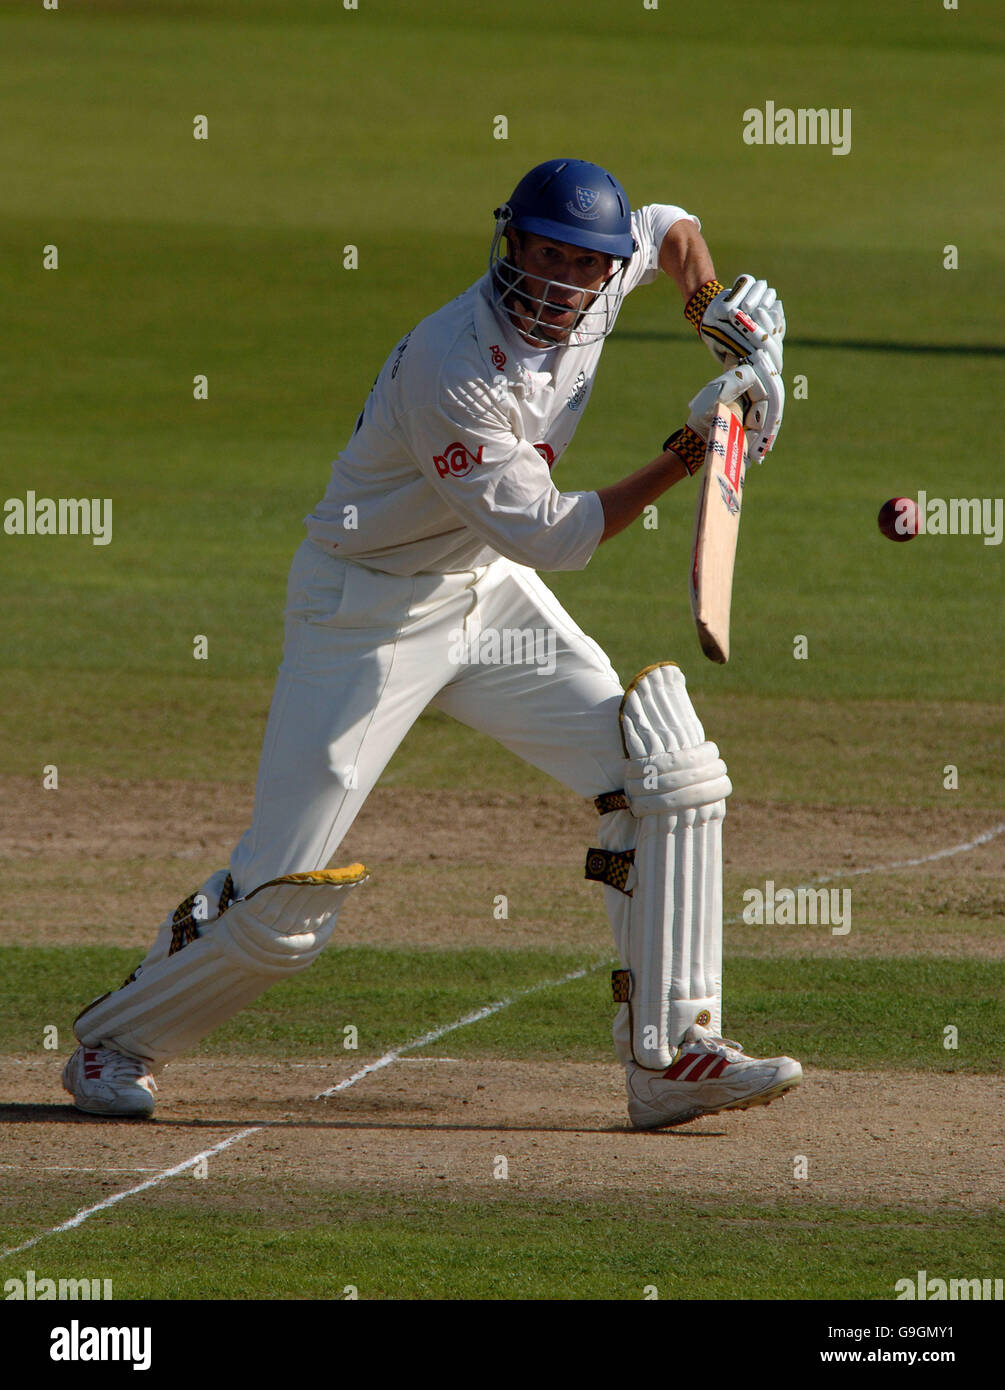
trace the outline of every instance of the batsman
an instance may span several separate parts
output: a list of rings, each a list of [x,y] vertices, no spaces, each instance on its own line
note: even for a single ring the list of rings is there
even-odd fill
[[[81,1111],[114,1116],[149,1116],[160,1069],[269,988],[311,965],[332,935],[340,908],[368,876],[362,864],[330,868],[346,833],[395,750],[424,709],[433,707],[486,734],[594,804],[599,818],[585,873],[601,884],[620,964],[614,975],[614,1047],[626,1077],[629,1118],[641,1130],[680,1125],[700,1116],[765,1104],[801,1082],[801,1067],[787,1056],[757,1060],[722,1035],[722,825],[731,780],[691,703],[681,669],[659,652],[624,690],[608,658],[563,609],[537,572],[583,569],[601,544],[630,526],[650,504],[700,469],[717,407],[738,402],[749,455],[763,460],[782,422],[784,313],[774,290],[751,274],[720,285],[697,218],[674,204],[631,206],[619,180],[596,164],[562,157],[534,167],[498,209],[485,275],[398,340],[377,377],[293,561],[288,583],[283,656],[265,734],[251,824],[223,867],[165,918],[146,957],[125,983],[86,1007],[74,1023],[80,1045],[64,1067],[63,1084]],[[595,491],[559,488],[575,472],[565,456],[590,398],[602,350],[626,294],[667,276],[677,288],[686,317],[715,358],[717,372],[649,463]],[[534,640],[499,660],[485,659],[503,632],[546,634],[547,670]]]

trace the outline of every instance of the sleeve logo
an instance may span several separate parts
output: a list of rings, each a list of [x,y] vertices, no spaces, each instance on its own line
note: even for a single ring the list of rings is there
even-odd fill
[[[453,442],[447,446],[442,455],[434,456],[433,461],[439,477],[451,476],[460,477],[469,473],[476,464],[481,464],[484,445],[478,447],[477,454],[472,454],[461,442]]]
[[[589,384],[583,371],[580,371],[576,379],[573,390],[566,402],[567,408],[572,411],[577,411],[582,404],[586,396]]]
[[[497,369],[501,369],[505,364],[507,359],[505,353],[501,350],[500,345],[496,344],[490,346],[491,359],[493,364]]]
[[[534,448],[540,455],[550,470],[554,462],[555,456],[553,448],[546,442],[534,443]]]

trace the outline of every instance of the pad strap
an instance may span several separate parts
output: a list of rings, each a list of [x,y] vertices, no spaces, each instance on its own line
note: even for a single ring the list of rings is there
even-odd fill
[[[631,890],[627,887],[628,879],[634,864],[634,850],[623,851],[611,851],[599,848],[591,848],[587,853],[585,879],[605,883],[629,897],[633,896]]]
[[[208,912],[207,896],[203,889],[197,890],[184,899],[173,914],[171,928],[171,943],[168,955],[173,954],[195,940],[200,935],[200,925],[213,918],[221,916],[235,900],[234,884],[232,876],[228,871],[217,899],[215,912]],[[200,903],[203,910],[197,913],[196,908]]]

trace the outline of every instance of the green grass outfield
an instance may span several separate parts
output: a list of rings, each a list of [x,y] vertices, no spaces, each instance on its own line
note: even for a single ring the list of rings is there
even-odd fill
[[[518,0],[490,9],[460,0],[364,0],[351,12],[331,0],[95,0],[51,10],[0,0],[0,171],[3,175],[0,496],[111,497],[115,538],[0,536],[0,773],[36,777],[56,763],[63,787],[108,778],[252,781],[279,651],[287,564],[382,361],[407,329],[483,273],[497,205],[532,163],[562,153],[610,166],[636,202],[674,201],[699,214],[722,280],[751,269],[777,285],[788,313],[786,419],[776,451],[749,478],[736,576],[732,662],[723,670],[702,659],[688,612],[686,574],[694,489],[681,484],[660,502],[657,530],[636,526],[600,550],[585,571],[548,580],[626,679],[652,660],[676,658],[744,800],[821,807],[964,809],[1000,821],[1003,750],[1002,548],[962,535],[891,545],[875,529],[879,504],[897,494],[994,498],[1003,492],[993,409],[1002,389],[1001,242],[990,181],[1001,147],[992,117],[1005,81],[999,18],[993,4],[782,0],[644,9],[641,0]],[[338,1297],[349,1282],[366,1298],[642,1297],[639,1270],[668,1297],[691,1296],[678,1271],[700,1269],[702,1297],[889,1298],[894,1279],[916,1268],[1002,1273],[991,1216],[875,1207],[801,1211],[798,1202],[633,1208],[494,1195],[482,1203],[410,1194],[406,1211],[359,1193],[309,1189],[294,1213],[271,1204],[263,1183],[240,1194],[267,1214],[215,1211],[211,1228],[177,1193],[147,1202],[141,1241],[125,1203],[37,1250],[36,1269],[100,1266],[123,1297]],[[751,1047],[790,1050],[814,1067],[1001,1073],[1002,963],[970,955],[973,940],[1001,952],[1000,887],[984,879],[958,901],[914,900],[918,911],[960,923],[961,952],[855,955],[855,932],[834,958],[734,953],[727,962],[730,1025]],[[607,965],[543,942],[540,950],[371,951],[334,945],[302,981],[280,987],[205,1044],[206,1055],[318,1058],[350,1021],[369,1056],[584,964],[598,967],[581,980],[532,995],[451,1040],[459,1056],[598,1059],[609,1055]],[[631,296],[606,351],[591,405],[555,480],[569,491],[602,486],[649,461],[715,369],[666,282]],[[119,945],[18,948],[18,920],[2,923],[0,1054],[39,1054],[45,1024],[65,1029],[79,1004],[133,967],[139,953]],[[436,714],[422,719],[389,767],[388,786],[517,789],[531,798],[543,780],[485,741]],[[743,110],[771,99],[777,106],[851,109],[852,152],[743,144]],[[8,1228],[24,1240],[70,1213],[56,1201],[11,1195]],[[892,892],[870,921],[873,933],[905,911]],[[960,1026],[960,1050],[942,1050],[942,1027]],[[47,245],[58,245],[59,270],[41,269]],[[191,138],[198,114],[209,117],[209,140]],[[209,660],[193,660],[195,635],[208,637]],[[192,399],[198,373],[209,376],[209,399]],[[342,269],[348,244],[359,248],[359,270]],[[958,247],[959,269],[943,268],[945,246]],[[81,1180],[76,1205],[98,1199]],[[29,859],[44,886],[46,857]]]
[[[891,545],[877,533],[874,514],[888,496],[923,488],[932,496],[996,495],[995,443],[974,447],[973,404],[1001,381],[1000,322],[988,286],[1000,281],[1001,257],[984,181],[967,171],[994,164],[996,142],[985,116],[999,70],[990,12],[905,14],[901,4],[812,7],[791,3],[721,8],[713,35],[696,19],[616,5],[514,3],[490,25],[468,4],[297,6],[163,3],[31,13],[0,5],[0,162],[7,190],[0,273],[8,323],[0,353],[5,409],[3,495],[112,497],[114,542],[2,535],[5,764],[27,772],[51,760],[42,735],[85,687],[87,723],[63,763],[127,758],[146,774],[152,720],[169,718],[156,694],[198,703],[200,684],[234,678],[253,690],[259,713],[279,656],[282,587],[290,556],[379,365],[405,329],[483,272],[493,209],[528,163],[569,146],[613,166],[636,201],[672,200],[698,212],[723,278],[752,266],[779,284],[787,307],[789,402],[780,445],[749,483],[736,584],[734,660],[726,671],[707,669],[691,630],[684,579],[693,490],[681,485],[661,502],[658,531],[635,528],[603,548],[583,574],[556,576],[554,587],[627,676],[657,656],[682,660],[695,691],[813,699],[997,700],[1000,693],[1001,550],[966,536]],[[565,488],[596,487],[646,462],[713,370],[666,283],[634,293],[606,353],[590,410],[557,477]],[[741,112],[768,99],[852,109],[852,152],[743,145]],[[702,77],[707,65],[729,63],[720,38],[742,14],[753,34],[718,106]],[[186,728],[181,760],[212,758],[219,730],[212,721]],[[510,139],[491,139],[493,116],[509,112]],[[536,35],[534,63],[515,37],[530,22]],[[41,270],[41,248],[59,245],[59,270]],[[209,140],[192,139],[193,115],[210,116]],[[209,400],[192,400],[194,374],[209,375]],[[209,662],[193,661],[193,635],[209,637]],[[960,269],[944,270],[942,247],[960,245]],[[360,269],[341,268],[345,244],[359,246]],[[808,660],[792,658],[796,634],[809,639]]]
[[[197,1052],[204,1056],[299,1058],[343,1057],[344,1028],[355,1026],[359,1050],[368,1057],[399,1048],[486,1005],[512,1000],[496,1014],[450,1036],[452,1056],[601,1061],[610,1058],[610,969],[617,961],[551,951],[469,949],[448,951],[340,947],[333,944],[303,978],[277,986],[203,1042]],[[729,1024],[758,1056],[790,1050],[807,1065],[820,1068],[996,1073],[1004,1069],[1005,967],[1001,963],[922,956],[881,960],[760,960],[731,953],[728,963]],[[54,1023],[68,1041],[72,1017],[82,1005],[131,973],[138,953],[120,948],[27,948],[0,947],[0,1050],[25,1055],[40,1048],[42,1027]],[[947,1051],[942,1044],[947,1020],[959,1029],[959,1047]],[[436,1056],[439,1041],[416,1052]]]
[[[1005,1254],[998,1215],[926,1209],[834,1207],[801,1211],[799,1202],[705,1204],[680,1199],[670,1189],[631,1203],[507,1194],[467,1200],[411,1194],[392,1205],[385,1194],[344,1194],[322,1190],[292,1198],[287,1187],[267,1182],[240,1183],[251,1190],[252,1213],[229,1212],[231,1193],[218,1193],[211,1226],[187,1214],[177,1191],[156,1193],[144,1203],[142,1228],[121,1205],[94,1222],[60,1236],[59,1258],[36,1249],[27,1259],[39,1280],[73,1270],[100,1269],[122,1299],[204,1299],[210,1270],[230,1299],[451,1299],[580,1300],[892,1299],[896,1281],[919,1269],[997,1271]],[[19,1264],[4,1264],[0,1277],[24,1277],[25,1255]]]

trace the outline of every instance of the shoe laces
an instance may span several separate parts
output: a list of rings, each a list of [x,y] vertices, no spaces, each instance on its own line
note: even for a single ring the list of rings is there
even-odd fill
[[[733,1054],[737,1057],[742,1059],[745,1055],[742,1046],[739,1042],[716,1035],[709,1035],[701,1040],[709,1049],[721,1055]]]
[[[145,1080],[152,1089],[156,1089],[156,1083],[148,1071],[146,1063],[110,1048],[97,1049],[103,1080],[122,1081],[137,1080]]]

